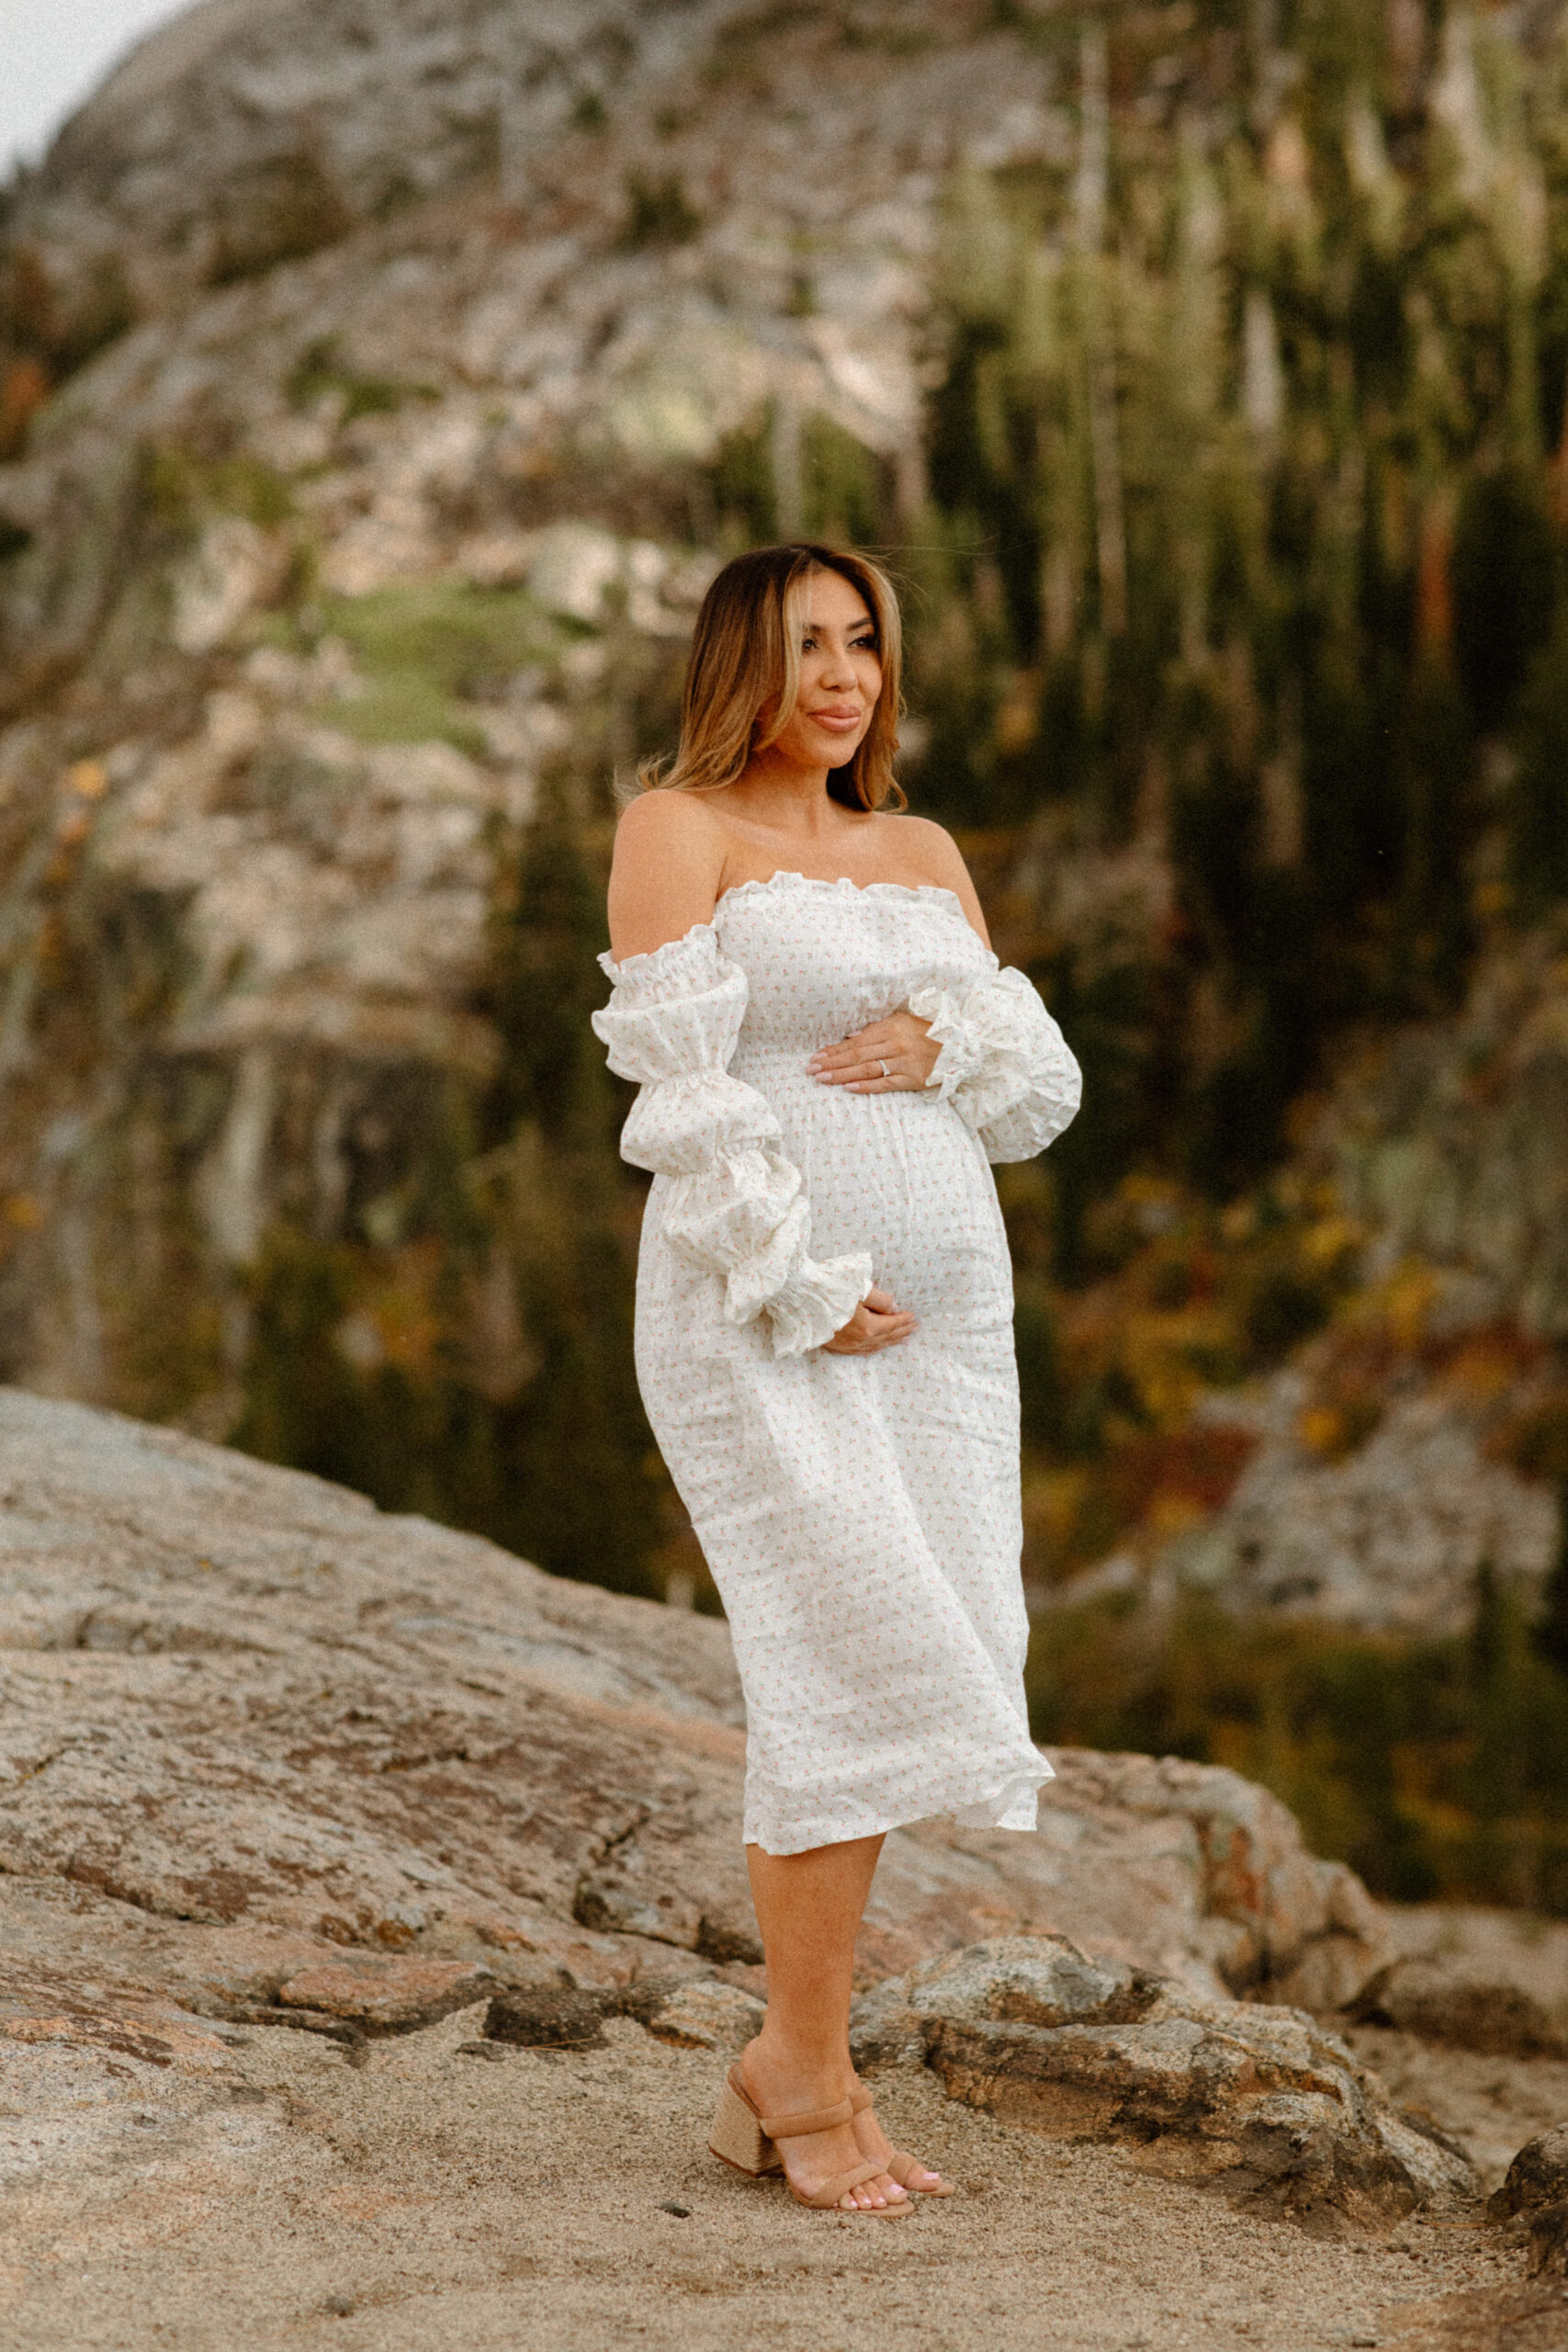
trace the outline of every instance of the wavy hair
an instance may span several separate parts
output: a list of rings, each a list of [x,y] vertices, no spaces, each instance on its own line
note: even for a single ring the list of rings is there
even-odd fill
[[[829,795],[848,807],[871,810],[907,805],[893,769],[900,709],[901,627],[896,592],[882,568],[863,556],[803,541],[753,549],[729,561],[714,578],[697,616],[684,684],[679,744],[673,758],[645,763],[637,774],[642,788],[710,790],[736,783],[754,751],[768,748],[789,723],[798,699],[802,626],[810,579],[821,571],[836,572],[863,595],[872,616],[883,684],[866,734],[848,763],[829,771]],[[776,695],[777,705],[765,734],[758,734],[759,713]]]

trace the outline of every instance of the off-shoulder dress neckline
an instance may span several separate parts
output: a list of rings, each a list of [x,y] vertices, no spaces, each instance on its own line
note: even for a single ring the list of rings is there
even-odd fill
[[[871,899],[883,895],[939,902],[955,916],[976,939],[958,895],[944,886],[881,881],[860,884],[846,876],[834,878],[807,876],[792,869],[778,869],[763,880],[752,877],[726,888],[717,898],[712,918],[695,922],[681,936],[617,961],[609,951],[596,958],[611,981],[617,981],[636,966],[650,966],[655,958],[673,959],[676,953],[706,937],[717,938],[717,923],[728,902],[766,893],[782,885],[794,885]]]
[[[955,893],[944,886],[928,884],[913,885],[890,880],[858,883],[849,876],[828,877],[807,875],[796,870],[781,868],[766,878],[751,877],[725,888],[716,902],[715,914],[727,900],[768,891],[783,883],[837,891],[847,890],[857,896],[873,897],[885,893],[919,898],[928,897],[950,901],[963,910]]]

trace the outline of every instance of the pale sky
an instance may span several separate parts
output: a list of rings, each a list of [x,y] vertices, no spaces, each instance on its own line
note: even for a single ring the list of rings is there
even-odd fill
[[[0,0],[0,181],[6,179],[17,159],[37,160],[60,125],[85,99],[129,48],[152,28],[183,11],[187,0]]]

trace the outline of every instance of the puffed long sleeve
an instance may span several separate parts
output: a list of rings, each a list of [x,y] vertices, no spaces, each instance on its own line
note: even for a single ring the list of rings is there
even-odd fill
[[[799,1171],[783,1152],[780,1123],[763,1096],[728,1071],[747,1005],[748,982],[740,967],[722,954],[711,926],[699,923],[682,938],[618,965],[607,954],[598,959],[615,987],[609,1005],[591,1017],[613,1070],[640,1086],[620,1137],[623,1159],[669,1180],[663,1212],[666,1235],[684,1254],[725,1278],[724,1315],[739,1327],[767,1312],[774,1356],[791,1356],[818,1347],[844,1325],[873,1284],[872,1261],[863,1253],[818,1263],[808,1253],[812,1217]]]
[[[910,993],[908,1009],[927,1022],[942,1050],[930,1081],[979,1137],[991,1163],[1022,1160],[1037,1155],[1068,1126],[1081,1101],[1081,1071],[1056,1023],[1024,974],[990,957],[987,973],[953,991],[930,981]]]

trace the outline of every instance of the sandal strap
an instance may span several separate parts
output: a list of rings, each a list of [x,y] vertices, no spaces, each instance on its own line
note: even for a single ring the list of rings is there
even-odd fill
[[[801,2202],[820,2210],[835,2209],[846,2193],[879,2174],[883,2167],[874,2162],[867,2161],[835,2175],[808,2196],[792,2185],[793,2193]]]
[[[910,2176],[915,2170],[929,2171],[929,2167],[907,2151],[893,2146],[889,2152],[883,2167],[899,2185],[908,2190],[913,2187]],[[874,2095],[867,2086],[857,2082],[849,2097],[854,2116],[863,2114],[874,2109]],[[915,2191],[919,2194],[939,2193],[931,2191]]]
[[[829,2130],[851,2121],[853,2112],[850,2100],[846,2099],[828,2108],[778,2117],[761,2118],[762,2130],[769,2138],[776,2140]]]
[[[850,2121],[855,2110],[848,2098],[822,2109],[805,2111],[775,2117],[764,2117],[758,2108],[738,2063],[729,2071],[728,2081],[738,2096],[757,2120],[764,2135],[772,2140],[804,2135],[834,2128]]]

